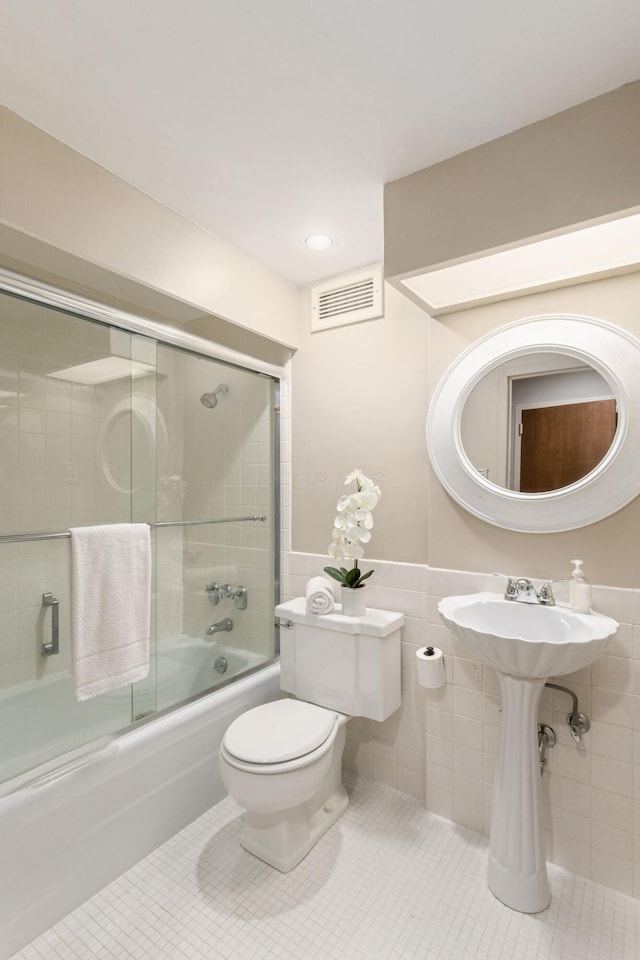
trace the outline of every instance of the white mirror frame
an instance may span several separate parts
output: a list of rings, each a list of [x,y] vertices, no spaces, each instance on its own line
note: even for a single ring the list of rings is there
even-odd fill
[[[490,524],[513,531],[533,533],[559,532],[579,528],[598,521],[614,513],[633,500],[640,492],[640,340],[622,328],[594,318],[564,314],[554,314],[528,318],[503,327],[472,344],[449,368],[438,385],[431,401],[427,422],[427,444],[431,464],[443,487],[455,501],[472,514]],[[617,401],[618,419],[616,434],[608,453],[593,471],[573,484],[554,491],[532,494],[505,489],[484,478],[473,466],[465,454],[461,438],[461,418],[464,405],[472,390],[483,377],[504,362],[529,354],[542,352],[569,355],[589,364],[607,380]]]

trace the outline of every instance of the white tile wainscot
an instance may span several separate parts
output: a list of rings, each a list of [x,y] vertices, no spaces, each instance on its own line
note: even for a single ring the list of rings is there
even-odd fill
[[[368,605],[403,612],[407,619],[402,642],[403,707],[383,724],[356,718],[349,724],[345,763],[347,769],[421,799],[431,812],[487,835],[501,716],[499,689],[493,668],[471,658],[441,623],[436,606],[443,596],[499,589],[499,583],[489,574],[446,570],[367,559],[376,572],[368,587]],[[559,744],[548,753],[548,766],[543,779],[544,819],[548,860],[621,892],[640,898],[640,591],[593,586],[593,608],[616,619],[621,627],[602,657],[593,666],[558,681],[578,694],[580,709],[590,718],[591,728],[579,746],[571,739],[566,721],[572,703],[567,695],[558,691],[544,690],[538,720],[554,726]],[[303,595],[308,578],[322,573],[327,556],[289,552],[284,556],[283,597]],[[443,688],[428,691],[417,686],[414,651],[428,642],[444,650],[447,683]],[[558,599],[564,600],[563,587],[557,588]]]

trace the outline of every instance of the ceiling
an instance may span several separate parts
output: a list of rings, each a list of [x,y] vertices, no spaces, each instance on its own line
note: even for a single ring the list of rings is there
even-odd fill
[[[541,0],[534,5],[505,0],[453,0],[188,0],[0,0],[0,103],[163,203],[300,285],[383,259],[383,184],[640,78],[640,2],[634,0]],[[329,251],[315,253],[304,248],[302,238],[318,231],[332,235],[337,242]]]

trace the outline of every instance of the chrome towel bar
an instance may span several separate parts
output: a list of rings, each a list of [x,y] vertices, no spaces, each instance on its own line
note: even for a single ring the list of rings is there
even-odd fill
[[[191,526],[200,525],[254,521],[265,522],[268,518],[264,515],[252,515],[248,516],[197,520],[165,521],[154,522],[149,525],[153,529],[171,527]],[[71,534],[68,530],[61,532],[41,532],[10,534],[0,535],[0,544],[70,538]]]

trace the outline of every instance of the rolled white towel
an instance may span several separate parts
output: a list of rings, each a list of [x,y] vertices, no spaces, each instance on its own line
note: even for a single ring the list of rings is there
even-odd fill
[[[323,577],[319,576],[310,579],[307,584],[306,589],[306,604],[307,612],[319,615],[328,614],[334,610],[335,599],[332,586],[328,580]]]

